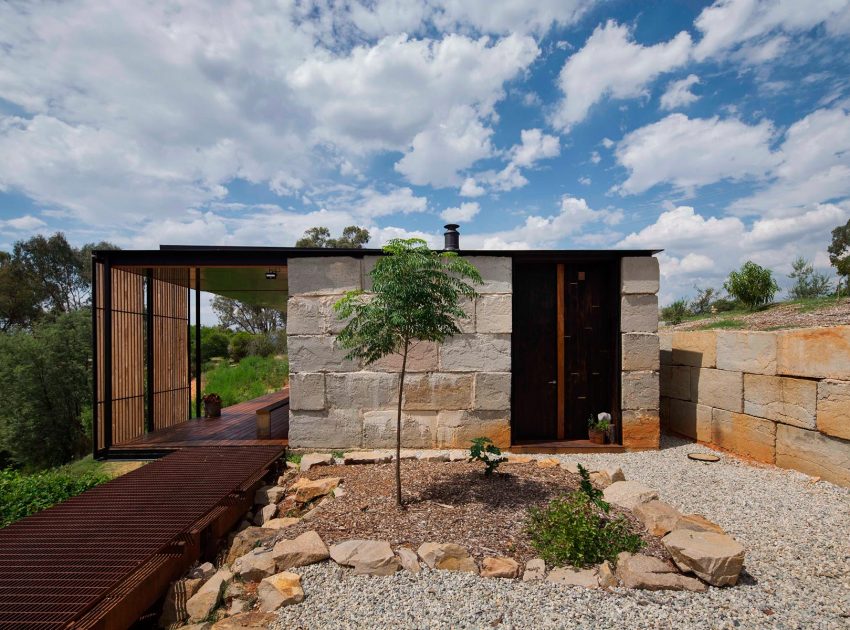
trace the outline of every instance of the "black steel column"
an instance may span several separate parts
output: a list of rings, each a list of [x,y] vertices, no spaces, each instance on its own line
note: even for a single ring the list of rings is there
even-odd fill
[[[97,260],[93,255],[91,261],[92,278],[91,285],[92,345],[92,449],[93,458],[98,456],[98,441],[99,437],[98,426],[98,339],[97,316],[97,286],[98,282],[97,269]]]
[[[147,383],[146,397],[147,401],[146,428],[146,432],[153,432],[155,427],[154,416],[154,340],[153,277],[153,268],[146,270],[146,326],[147,330],[146,349],[146,361]]]
[[[103,263],[103,322],[104,402],[104,446],[107,451],[112,445],[113,411],[112,380],[113,376],[112,371],[112,302],[111,297],[112,285],[111,263],[107,255]]]
[[[201,418],[201,290],[201,272],[200,268],[195,268],[195,367],[195,377],[196,381],[195,392],[195,413],[197,418]]]
[[[187,418],[192,419],[192,393],[191,389],[192,369],[191,334],[191,295],[190,278],[191,272],[188,267],[186,280],[187,290],[187,344],[186,348],[187,354],[188,401]]]

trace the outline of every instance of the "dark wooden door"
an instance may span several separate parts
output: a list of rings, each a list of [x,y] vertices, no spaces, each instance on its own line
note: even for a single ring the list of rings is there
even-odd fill
[[[516,443],[524,441],[556,439],[557,431],[556,421],[557,385],[557,311],[556,292],[557,284],[556,265],[549,263],[516,263],[513,270],[512,396],[512,441]]]

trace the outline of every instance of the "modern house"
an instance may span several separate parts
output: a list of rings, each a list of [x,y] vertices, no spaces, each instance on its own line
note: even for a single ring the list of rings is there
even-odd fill
[[[334,342],[343,325],[333,314],[333,304],[346,290],[370,290],[370,271],[383,252],[373,249],[163,246],[158,250],[119,250],[94,252],[95,450],[98,456],[165,450],[193,443],[250,444],[271,440],[298,449],[382,448],[394,444],[395,406],[400,360],[393,356],[369,366],[345,358],[346,352]],[[476,251],[459,249],[456,226],[447,226],[446,250],[456,250],[478,268],[484,280],[477,299],[466,304],[461,333],[442,344],[421,343],[412,348],[402,422],[404,447],[466,448],[471,438],[487,435],[502,447],[539,452],[657,448],[659,439],[659,355],[657,294],[660,282],[656,250],[550,250]],[[290,377],[289,390],[228,409],[221,420],[193,420],[199,413],[200,382],[192,388],[191,365],[200,373],[200,335],[190,356],[189,326],[192,309],[198,322],[201,290],[286,311]],[[598,448],[587,441],[587,417],[605,411],[613,417],[612,443]]]

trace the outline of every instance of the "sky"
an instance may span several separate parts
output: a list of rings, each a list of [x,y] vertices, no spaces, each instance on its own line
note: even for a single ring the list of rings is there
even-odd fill
[[[462,248],[661,248],[662,304],[694,293],[694,287],[721,286],[728,272],[748,259],[773,268],[784,287],[794,258],[802,255],[827,272],[830,231],[850,218],[850,0],[607,1],[603,0],[391,0],[169,1],[84,0],[17,2],[0,3],[0,250],[34,234],[61,231],[76,245],[106,239],[124,248],[154,248],[161,244],[292,245],[308,227],[322,225],[336,233],[351,223],[369,228],[374,247],[396,237],[419,236],[440,247],[444,222],[459,222]]]

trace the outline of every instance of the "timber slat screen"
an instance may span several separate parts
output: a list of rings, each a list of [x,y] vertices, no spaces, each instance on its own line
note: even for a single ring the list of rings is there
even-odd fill
[[[153,329],[153,398],[153,430],[174,426],[187,420],[189,412],[190,391],[188,343],[189,303],[189,270],[184,268],[156,269],[153,276],[153,303],[152,307]]]

